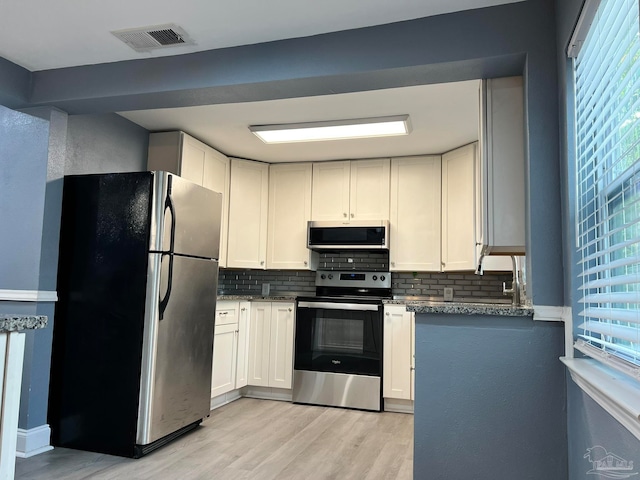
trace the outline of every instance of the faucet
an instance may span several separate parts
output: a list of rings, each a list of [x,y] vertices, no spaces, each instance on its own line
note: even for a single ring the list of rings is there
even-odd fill
[[[506,286],[506,282],[503,282],[503,295],[512,295],[512,305],[516,306],[520,306],[521,298],[520,271],[519,266],[518,257],[514,255],[511,255],[512,265],[512,277],[511,288],[507,289]]]

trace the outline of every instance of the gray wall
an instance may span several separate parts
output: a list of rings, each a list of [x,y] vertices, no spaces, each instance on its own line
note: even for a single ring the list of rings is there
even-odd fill
[[[70,115],[67,142],[67,160],[65,168],[65,174],[69,175],[89,173],[101,173],[142,171],[146,170],[148,150],[148,131],[115,113],[96,115]]]
[[[558,323],[535,322],[527,317],[466,316],[418,314],[416,318],[416,375],[414,429],[414,478],[434,480],[541,480],[563,480],[567,478],[565,387],[564,366],[556,359],[563,354],[563,325]]]
[[[561,237],[560,189],[558,163],[558,138],[554,0],[528,0],[523,2],[323,35],[175,56],[35,72],[32,79],[33,87],[29,100],[32,105],[54,105],[70,113],[90,113],[294,97],[521,74],[525,75],[528,148],[527,186],[528,266],[530,294],[537,305],[563,305]]]
[[[573,93],[571,63],[566,56],[566,48],[582,7],[583,0],[558,0],[557,5],[557,56],[559,77],[560,121],[560,161],[562,177],[563,233],[565,288],[565,304],[571,306],[574,313],[574,324],[577,325],[577,314],[582,307],[577,301],[578,297],[577,266],[578,257],[575,248],[575,212],[573,202],[575,191],[573,103]],[[593,477],[586,472],[592,467],[584,456],[588,448],[599,445],[629,461],[633,461],[637,471],[640,464],[640,441],[632,435],[620,424],[586,394],[567,376],[567,408],[569,479],[575,480]]]
[[[70,174],[134,171],[146,170],[148,131],[115,114],[69,116],[64,112],[48,107],[31,108],[18,112],[0,106],[0,194],[0,224],[12,226],[10,235],[3,235],[0,241],[0,289],[56,291],[56,284],[63,175]],[[19,423],[21,429],[30,429],[46,424],[51,347],[55,305],[51,302],[0,302],[0,313],[34,313],[48,316],[49,324],[45,329],[26,332],[25,350]]]

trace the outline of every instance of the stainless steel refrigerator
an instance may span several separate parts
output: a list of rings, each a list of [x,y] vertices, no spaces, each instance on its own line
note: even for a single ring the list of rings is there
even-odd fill
[[[194,428],[209,414],[222,196],[164,171],[96,175],[66,176],[64,182],[57,291],[59,298],[55,311],[48,422],[52,428],[52,445],[137,458]]]

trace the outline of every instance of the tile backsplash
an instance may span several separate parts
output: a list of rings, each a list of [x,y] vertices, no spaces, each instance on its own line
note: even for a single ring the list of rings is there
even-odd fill
[[[510,302],[510,297],[502,294],[502,283],[506,281],[509,286],[512,273],[476,275],[472,273],[408,272],[392,272],[392,294],[400,296],[422,296],[431,297],[436,300],[442,299],[445,286],[453,288],[454,301],[474,301],[485,300]],[[261,295],[263,284],[270,284],[270,295],[295,294],[315,295],[315,272],[304,270],[260,270],[220,269],[218,294],[235,295]],[[338,253],[321,253],[319,260],[318,270],[344,270],[389,271],[388,252],[340,252]]]

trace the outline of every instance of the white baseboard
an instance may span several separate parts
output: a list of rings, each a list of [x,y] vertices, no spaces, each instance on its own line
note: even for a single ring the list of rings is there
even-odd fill
[[[210,410],[214,410],[218,408],[228,404],[240,398],[241,398],[241,390],[237,389],[227,393],[219,395],[211,399]]]
[[[2,289],[0,292],[0,301],[34,302],[57,302],[58,300],[57,292],[55,291],[20,290],[10,290]]]
[[[248,386],[244,387],[242,395],[245,397],[260,399],[283,401],[292,402],[292,389],[284,389],[268,387]]]
[[[28,430],[18,428],[16,451],[16,456],[22,458],[28,458],[53,449],[53,448],[50,444],[50,437],[51,431],[49,425],[45,424]]]
[[[414,414],[414,401],[410,400],[384,398],[384,411],[387,412],[403,413]]]

